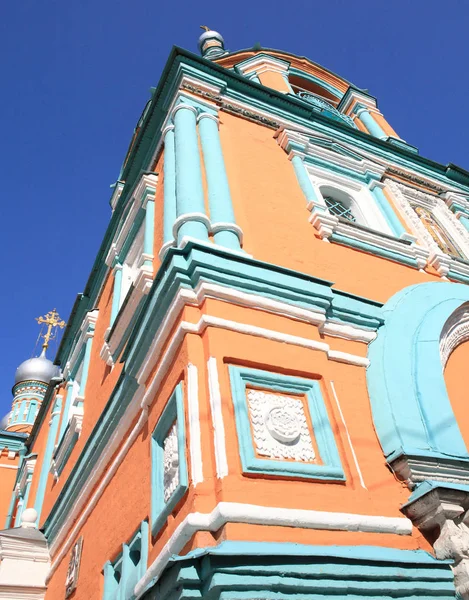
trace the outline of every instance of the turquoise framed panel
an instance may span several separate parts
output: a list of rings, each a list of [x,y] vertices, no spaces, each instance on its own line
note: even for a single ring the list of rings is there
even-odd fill
[[[179,383],[169,399],[152,435],[152,472],[151,476],[152,488],[151,496],[152,530],[153,536],[161,529],[167,518],[187,491],[188,487],[188,478],[186,456],[186,440],[182,383]],[[164,497],[164,442],[173,424],[177,423],[178,468],[179,478],[177,486],[166,501]]]
[[[306,379],[253,369],[230,366],[229,369],[242,468],[244,473],[263,473],[269,475],[296,477],[327,480],[345,480],[345,478],[330,421],[321,391],[319,381]],[[270,392],[305,396],[314,435],[321,463],[294,462],[286,460],[266,459],[260,458],[256,455],[251,430],[251,423],[245,389],[249,386]]]
[[[149,527],[147,521],[142,521],[138,530],[133,536],[130,541],[122,545],[122,550],[114,562],[107,561],[103,568],[104,578],[104,583],[103,600],[132,600],[135,598],[134,589],[136,584],[146,571],[148,560],[148,537]]]

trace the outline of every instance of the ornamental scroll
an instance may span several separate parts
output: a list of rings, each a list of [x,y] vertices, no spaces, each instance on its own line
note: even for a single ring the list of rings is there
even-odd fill
[[[423,225],[439,248],[446,254],[460,258],[464,258],[463,257],[449,237],[443,230],[432,215],[427,209],[420,206],[413,206],[413,208],[419,217]]]
[[[82,551],[83,541],[83,537],[80,537],[74,545],[72,549],[69,565],[68,567],[65,585],[66,589],[65,598],[68,598],[75,590],[77,586]]]

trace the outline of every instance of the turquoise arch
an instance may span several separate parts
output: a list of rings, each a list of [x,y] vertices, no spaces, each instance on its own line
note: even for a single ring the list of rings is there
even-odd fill
[[[375,427],[382,447],[388,461],[401,454],[413,454],[465,458],[469,456],[448,397],[439,350],[440,334],[447,319],[463,303],[469,301],[469,287],[461,284],[436,282],[413,285],[404,289],[392,297],[383,307],[384,325],[379,329],[377,337],[369,346],[370,366],[367,371],[367,381]]]

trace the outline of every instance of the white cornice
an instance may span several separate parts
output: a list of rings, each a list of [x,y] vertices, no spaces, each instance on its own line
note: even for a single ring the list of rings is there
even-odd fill
[[[107,266],[112,267],[116,259],[118,258],[128,234],[135,220],[137,214],[141,207],[145,208],[148,201],[154,201],[158,179],[157,174],[143,174],[136,185],[127,203],[131,205],[129,212],[121,228],[117,233],[111,245],[105,260]]]
[[[257,74],[261,74],[265,72],[274,72],[283,75],[287,74],[291,63],[287,61],[264,54],[258,54],[240,62],[235,65],[235,68],[244,75],[249,73],[254,70]]]
[[[209,513],[189,513],[175,530],[151,565],[135,587],[134,592],[137,599],[141,597],[151,583],[156,582],[166,567],[171,557],[180,553],[181,551],[197,532],[203,531],[217,532],[228,523],[240,523],[244,524],[305,529],[349,531],[401,535],[411,535],[413,527],[411,521],[407,518],[331,512],[277,507],[231,502],[221,502]]]
[[[94,337],[94,332],[99,312],[98,309],[94,309],[88,312],[85,316],[80,327],[80,334],[72,353],[64,368],[63,373],[64,380],[68,378],[75,365],[84,343],[90,338]]]

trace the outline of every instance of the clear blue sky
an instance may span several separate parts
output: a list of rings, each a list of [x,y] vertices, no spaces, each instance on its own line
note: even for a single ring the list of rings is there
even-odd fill
[[[0,98],[1,140],[1,240],[4,251],[1,276],[3,287],[0,297],[1,333],[0,388],[0,412],[9,410],[14,372],[19,363],[32,355],[38,331],[34,318],[55,307],[67,319],[77,292],[82,291],[110,215],[109,186],[116,180],[135,124],[149,95],[149,87],[155,86],[173,44],[196,52],[200,25],[207,25],[223,34],[228,50],[245,48],[259,42],[262,46],[276,48],[307,56],[374,94],[382,111],[403,139],[419,147],[421,154],[444,163],[453,162],[469,170],[469,131],[467,107],[469,95],[467,26],[469,21],[469,4],[463,0],[358,0],[354,2],[305,0],[290,2],[266,0],[231,2],[210,1],[84,0],[77,2],[58,0],[22,0],[2,3],[0,49],[3,92]]]

